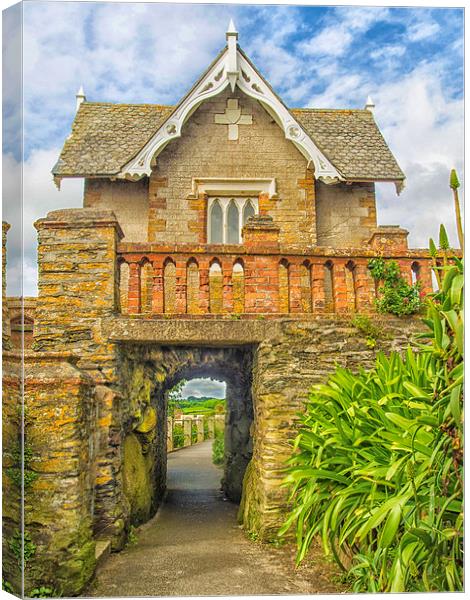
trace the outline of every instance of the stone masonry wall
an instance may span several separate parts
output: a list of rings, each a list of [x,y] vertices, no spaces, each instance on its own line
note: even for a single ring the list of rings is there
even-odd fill
[[[373,231],[377,226],[375,192],[375,187],[373,183],[365,183],[326,185],[321,182],[316,182],[317,246],[327,246],[337,248],[354,247],[358,248],[367,244]]]
[[[227,89],[216,97],[204,102],[190,118],[183,128],[182,137],[169,144],[157,158],[157,166],[150,180],[150,205],[157,200],[155,215],[159,227],[148,241],[175,242],[203,242],[198,236],[200,219],[198,209],[188,197],[192,192],[192,177],[249,178],[276,178],[278,199],[270,201],[265,208],[281,228],[280,235],[281,244],[300,244],[310,246],[315,243],[314,205],[305,190],[305,180],[309,178],[305,159],[291,142],[287,140],[279,127],[258,102],[246,96],[238,88],[233,93]],[[229,97],[238,99],[242,114],[252,114],[253,125],[239,125],[239,140],[228,140],[228,126],[214,123],[215,114],[224,114]],[[158,187],[153,194],[153,181],[158,182]]]
[[[348,319],[300,321],[283,321],[259,345],[255,355],[253,371],[253,399],[255,412],[253,437],[254,441],[253,458],[247,470],[244,483],[244,493],[239,513],[239,518],[245,529],[255,533],[263,540],[275,539],[286,513],[287,501],[287,491],[281,485],[284,475],[285,462],[291,452],[290,441],[296,436],[296,424],[309,390],[313,384],[323,382],[334,369],[336,364],[354,369],[371,366],[378,350],[405,349],[412,337],[422,326],[417,319],[388,319],[384,318],[381,323],[383,337],[377,340],[376,348],[370,349],[363,334],[354,327]]]
[[[124,240],[130,242],[141,242],[147,240],[149,205],[148,178],[136,182],[122,181],[113,181],[101,179],[86,179],[84,190],[84,207],[101,210],[112,210],[116,216],[122,228],[124,235]]]
[[[377,226],[375,192],[375,187],[373,183],[365,183],[326,185],[321,182],[316,182],[317,246],[327,246],[337,248],[354,247],[358,248],[367,244],[373,231]]]

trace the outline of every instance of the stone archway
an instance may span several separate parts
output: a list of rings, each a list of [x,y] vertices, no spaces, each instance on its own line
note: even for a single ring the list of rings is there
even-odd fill
[[[144,522],[154,514],[164,494],[166,478],[167,434],[167,392],[182,379],[209,377],[225,381],[227,385],[227,408],[225,432],[225,466],[221,484],[226,496],[234,502],[239,502],[242,495],[243,479],[252,454],[252,441],[251,436],[254,411],[251,392],[253,351],[253,346],[220,348],[214,347],[160,346],[149,344],[127,343],[120,345],[121,366],[119,374],[121,395],[121,447],[123,498],[132,523]],[[95,506],[100,507],[100,490],[97,486]],[[96,530],[100,529],[100,513],[96,511]]]

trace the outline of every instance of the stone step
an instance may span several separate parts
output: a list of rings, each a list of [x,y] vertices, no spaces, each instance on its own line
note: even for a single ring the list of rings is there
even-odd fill
[[[97,540],[95,550],[96,566],[99,566],[106,558],[110,554],[111,550],[111,542],[108,540]]]

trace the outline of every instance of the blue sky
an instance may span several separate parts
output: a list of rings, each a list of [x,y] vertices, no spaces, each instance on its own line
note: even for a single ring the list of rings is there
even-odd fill
[[[289,106],[337,108],[362,108],[368,95],[376,102],[375,118],[408,178],[405,191],[397,198],[393,184],[378,185],[378,215],[380,224],[400,224],[410,230],[410,246],[426,246],[429,236],[436,236],[440,221],[446,224],[455,242],[452,204],[447,181],[450,168],[463,170],[463,9],[416,8],[229,5],[45,2],[34,1],[23,4],[24,134],[24,156],[16,150],[18,107],[11,89],[4,91],[5,132],[4,137],[4,218],[14,222],[20,201],[11,176],[24,169],[24,295],[36,295],[36,235],[31,223],[55,208],[81,205],[82,182],[78,180],[63,181],[61,193],[55,189],[50,174],[75,115],[75,93],[82,83],[89,101],[176,103],[225,44],[225,32],[230,17],[236,22],[241,46]],[[20,294],[21,239],[18,226],[10,232],[9,251],[8,294]],[[19,44],[19,37],[7,15],[3,44]],[[13,78],[14,68],[5,75]]]

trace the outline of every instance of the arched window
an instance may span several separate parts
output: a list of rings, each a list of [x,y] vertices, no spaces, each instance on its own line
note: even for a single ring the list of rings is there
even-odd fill
[[[248,199],[245,203],[243,210],[242,226],[243,224],[244,226],[250,217],[255,215],[255,209],[250,199]]]
[[[239,214],[239,210],[234,200],[235,199],[231,199],[228,205],[227,216],[227,244],[238,244],[240,241],[240,233]]]
[[[218,244],[223,242],[224,235],[223,234],[223,212],[220,204],[218,198],[211,204],[210,221],[210,230],[209,243]]]

